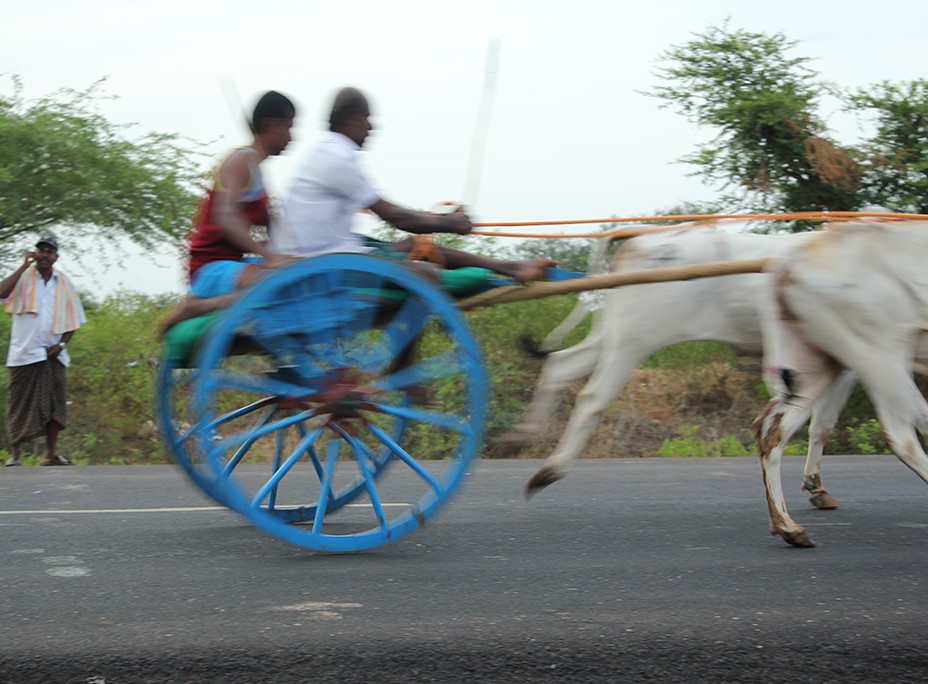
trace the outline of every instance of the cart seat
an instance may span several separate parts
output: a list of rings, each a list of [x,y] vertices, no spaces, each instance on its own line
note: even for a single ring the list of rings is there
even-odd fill
[[[224,312],[219,311],[184,321],[172,327],[164,337],[164,356],[171,363],[177,366],[186,366],[195,353],[197,345],[212,325]],[[511,281],[501,278],[491,270],[474,267],[438,271],[438,275],[440,288],[454,298],[467,297]],[[359,296],[375,297],[386,302],[393,301],[400,301],[406,297],[404,290],[395,290],[358,288]]]

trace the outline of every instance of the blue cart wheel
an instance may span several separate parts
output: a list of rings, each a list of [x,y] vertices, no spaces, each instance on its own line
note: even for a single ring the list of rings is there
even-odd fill
[[[192,436],[200,455],[194,468],[208,493],[250,519],[256,527],[295,545],[319,551],[348,553],[387,544],[424,525],[458,489],[482,443],[488,387],[481,353],[462,315],[448,297],[400,263],[365,255],[335,254],[299,262],[276,272],[247,292],[211,330],[196,361],[197,378],[192,384]]]

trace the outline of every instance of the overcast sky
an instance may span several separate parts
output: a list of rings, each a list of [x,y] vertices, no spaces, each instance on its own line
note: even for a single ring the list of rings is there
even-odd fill
[[[731,28],[783,33],[800,43],[792,54],[814,58],[813,67],[826,79],[846,87],[926,77],[928,3],[911,1],[781,0],[775,3],[726,0],[652,0],[648,2],[565,0],[372,1],[208,1],[47,0],[40,3],[5,3],[0,21],[0,70],[21,76],[27,97],[39,97],[62,87],[84,88],[105,75],[107,92],[119,98],[103,106],[113,122],[138,124],[134,132],[176,132],[207,143],[215,156],[248,141],[240,113],[231,107],[221,83],[232,83],[244,108],[250,109],[259,93],[272,87],[292,97],[299,109],[294,142],[284,156],[267,162],[267,180],[273,194],[285,194],[296,163],[321,134],[334,90],[354,84],[370,95],[377,129],[363,153],[366,168],[387,199],[423,209],[443,200],[463,200],[484,86],[490,41],[498,40],[497,78],[473,213],[481,221],[532,220],[648,215],[684,201],[707,201],[717,196],[675,161],[710,136],[643,94],[656,86],[656,58],[662,51],[730,18]],[[105,295],[121,287],[148,293],[181,291],[183,283],[175,249],[144,256],[121,244],[115,252],[125,267],[105,269],[73,263],[64,247],[59,264],[86,290]],[[867,132],[826,100],[823,112],[841,142],[853,143]],[[0,79],[0,92],[9,92],[9,76]]]

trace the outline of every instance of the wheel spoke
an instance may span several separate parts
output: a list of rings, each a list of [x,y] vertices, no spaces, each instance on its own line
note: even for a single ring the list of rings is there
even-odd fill
[[[374,328],[375,318],[378,312],[377,298],[384,285],[384,277],[372,273],[368,273],[351,287],[344,288],[337,295],[343,307],[352,310],[353,316],[345,322],[350,325],[343,325],[340,330],[341,336],[354,337],[358,330],[370,330]]]
[[[208,430],[213,430],[223,424],[241,417],[246,416],[250,413],[264,407],[277,401],[277,397],[264,397],[247,405],[229,412],[220,416],[215,420],[205,427]]]
[[[242,391],[270,395],[293,397],[304,397],[313,393],[306,387],[297,385],[272,378],[263,378],[243,372],[226,369],[217,369],[205,383],[211,392],[226,390]]]
[[[245,456],[250,448],[260,437],[249,432],[244,442],[238,447],[226,466],[223,471],[221,477],[225,480],[229,475]],[[258,428],[264,426],[276,412],[276,406],[268,410],[264,416],[260,418],[256,426]]]
[[[179,434],[179,438],[174,442],[179,446],[184,445],[192,437],[203,430],[210,431],[226,423],[247,415],[276,401],[276,397],[265,397],[248,405],[222,415],[208,422],[205,417],[192,426],[182,435]]]
[[[274,472],[280,469],[282,454],[284,450],[286,433],[286,429],[281,429],[276,432],[275,437],[275,445],[273,467]],[[268,500],[268,508],[273,510],[276,506],[277,494],[278,489],[276,485],[271,491]]]
[[[309,433],[296,447],[290,455],[252,499],[252,507],[256,508],[260,507],[262,501],[276,488],[279,483],[290,471],[303,455],[306,449],[310,448],[323,432],[323,428],[319,428]]]
[[[313,523],[312,534],[315,536],[321,536],[323,528],[323,523],[332,493],[332,482],[341,447],[341,440],[332,440],[328,445],[328,452],[324,474],[318,502]]]
[[[420,300],[414,299],[404,303],[401,308],[392,318],[389,323],[382,331],[381,339],[354,360],[362,371],[372,373],[382,372],[399,354],[405,350],[420,336],[430,320],[428,307]]]
[[[441,427],[451,430],[465,436],[470,436],[474,433],[467,418],[451,414],[408,407],[376,403],[372,402],[371,405],[379,412],[398,417],[405,418]]]
[[[444,489],[441,482],[425,469],[410,455],[389,436],[383,430],[372,424],[367,424],[367,428],[395,455],[406,464],[421,477],[440,495]]]
[[[319,480],[321,482],[324,476],[324,473],[322,465],[314,446],[310,445],[307,450],[308,455]],[[297,429],[300,434],[301,438],[305,438],[308,433],[304,423],[297,423]]]
[[[309,337],[310,343],[330,347],[334,346],[339,335],[345,334],[356,319],[355,315],[359,309],[357,300],[353,295],[354,290],[343,272],[330,271],[305,282],[299,297],[303,305],[308,301],[314,302],[312,314],[312,326],[305,326],[310,330]]]
[[[372,385],[375,389],[388,391],[406,388],[412,385],[421,384],[442,378],[463,373],[462,356],[459,351],[450,351],[422,361],[406,368],[401,369],[376,381]]]
[[[350,445],[355,454],[359,469],[363,480],[364,486],[369,496],[371,504],[374,510],[374,514],[380,528],[384,531],[388,526],[388,522],[376,484],[376,474],[371,470],[366,461],[368,459],[374,460],[371,453],[364,443],[348,434],[338,424],[333,424],[332,428]]]
[[[236,448],[248,442],[249,449],[251,444],[261,438],[278,430],[283,430],[291,426],[302,423],[321,414],[323,409],[315,408],[273,422],[255,426],[250,426],[240,431],[227,435],[223,435],[220,444],[222,450],[227,451],[232,448]]]

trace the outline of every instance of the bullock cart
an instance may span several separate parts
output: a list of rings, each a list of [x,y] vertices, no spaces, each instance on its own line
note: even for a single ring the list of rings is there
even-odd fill
[[[207,496],[242,515],[262,531],[297,546],[322,552],[351,552],[375,548],[398,539],[426,524],[457,493],[482,445],[490,385],[480,349],[461,311],[481,306],[622,285],[761,271],[762,259],[594,276],[551,269],[548,281],[523,286],[485,276],[475,295],[474,283],[452,271],[441,289],[398,263],[369,255],[333,254],[297,262],[277,271],[244,293],[231,308],[209,317],[187,321],[169,331],[159,372],[157,404],[163,436],[178,465]]]

